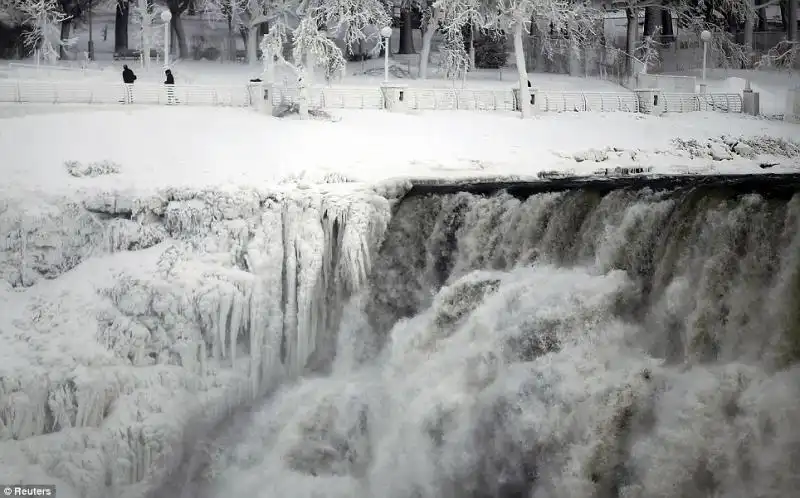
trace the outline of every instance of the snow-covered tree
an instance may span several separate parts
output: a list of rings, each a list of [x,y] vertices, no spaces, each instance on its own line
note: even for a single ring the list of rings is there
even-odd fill
[[[149,69],[151,65],[151,49],[158,46],[159,42],[163,42],[163,36],[161,36],[162,30],[153,28],[157,13],[150,1],[146,0],[136,0],[136,3],[131,3],[131,10],[134,22],[139,25],[139,47],[142,53],[143,64],[146,69]]]
[[[61,23],[71,17],[63,13],[59,0],[16,0],[11,7],[17,14],[24,24],[28,25],[31,29],[23,33],[23,42],[30,49],[38,50],[43,59],[54,64],[59,58],[59,46],[64,45],[70,45],[74,43],[74,39],[61,40]],[[58,40],[54,46],[52,40]]]
[[[308,103],[311,97],[310,90],[313,83],[313,77],[310,70],[315,65],[323,67],[327,78],[344,69],[346,62],[341,51],[336,44],[321,33],[314,19],[309,16],[300,21],[298,28],[293,31],[293,45],[292,62],[287,61],[284,57],[282,48],[287,38],[287,32],[284,23],[278,23],[271,29],[269,34],[264,36],[261,43],[263,57],[268,60],[274,60],[292,70],[296,77],[299,91],[299,101],[300,115],[304,118],[308,116]]]
[[[481,19],[484,27],[510,31],[513,35],[514,52],[521,95],[519,106],[523,117],[529,116],[531,111],[529,99],[524,96],[528,83],[528,78],[524,51],[523,34],[530,33],[533,28],[540,33],[548,33],[552,35],[543,37],[541,49],[546,57],[552,57],[556,46],[556,40],[567,40],[572,51],[578,55],[582,47],[594,43],[599,36],[601,13],[589,5],[567,0],[456,0],[460,1],[480,1],[485,3],[475,6],[476,18]]]
[[[257,64],[258,33],[260,26],[281,13],[291,15],[291,11],[284,11],[284,7],[289,2],[282,2],[275,0],[206,0],[200,5],[205,16],[211,21],[230,20],[233,33],[241,31],[246,32],[247,50],[247,61],[251,64]]]
[[[268,22],[271,34],[274,26],[283,26],[277,31],[284,34],[284,43],[288,38],[288,32],[294,38],[302,20],[310,19],[308,26],[315,26],[321,37],[326,38],[329,31],[343,38],[348,47],[356,43],[374,39],[376,45],[380,38],[368,28],[374,26],[382,27],[389,24],[390,20],[384,4],[379,0],[205,0],[203,7],[206,17],[213,19],[224,19],[230,16],[234,26],[247,31],[247,58],[249,63],[254,64],[257,60],[258,38],[259,26]],[[303,35],[308,36],[310,32],[303,29]]]

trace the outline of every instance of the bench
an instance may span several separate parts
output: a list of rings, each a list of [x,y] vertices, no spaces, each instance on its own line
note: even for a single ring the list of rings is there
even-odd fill
[[[140,60],[142,55],[141,50],[133,49],[125,49],[116,52],[112,55],[114,60]],[[156,59],[160,59],[160,52],[155,49],[150,49],[150,57]]]

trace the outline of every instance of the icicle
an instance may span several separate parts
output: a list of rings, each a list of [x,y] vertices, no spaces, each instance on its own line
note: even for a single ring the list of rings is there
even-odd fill
[[[244,296],[236,292],[231,300],[230,325],[229,335],[230,337],[230,352],[231,364],[234,369],[236,368],[236,358],[238,337],[241,329],[242,319],[246,312],[245,309],[248,303],[248,299]]]
[[[221,358],[226,358],[227,354],[226,350],[227,328],[228,318],[231,312],[232,300],[230,294],[218,284],[216,289],[219,294],[218,315],[216,323],[217,339],[219,341],[220,345]]]

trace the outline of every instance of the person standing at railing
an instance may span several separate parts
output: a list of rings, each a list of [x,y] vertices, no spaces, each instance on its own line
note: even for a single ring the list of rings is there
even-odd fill
[[[123,67],[122,75],[123,81],[125,85],[125,103],[129,104],[133,102],[132,86],[137,78],[133,71],[125,64]]]
[[[165,72],[166,78],[164,84],[166,87],[168,104],[173,104],[177,102],[174,96],[174,77],[169,68]]]

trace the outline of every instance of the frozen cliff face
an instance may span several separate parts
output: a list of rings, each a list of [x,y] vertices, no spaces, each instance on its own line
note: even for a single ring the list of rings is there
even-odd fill
[[[0,305],[9,312],[0,325],[0,482],[53,482],[60,485],[59,492],[84,498],[136,497],[159,485],[192,449],[198,435],[208,431],[236,407],[258,397],[285,377],[297,375],[308,367],[331,363],[338,319],[344,300],[362,288],[389,219],[389,200],[372,192],[323,193],[312,189],[276,192],[248,190],[216,191],[168,191],[146,196],[119,193],[95,194],[81,200],[28,201],[27,206],[7,202],[0,206],[0,226],[5,243],[0,254]]]

